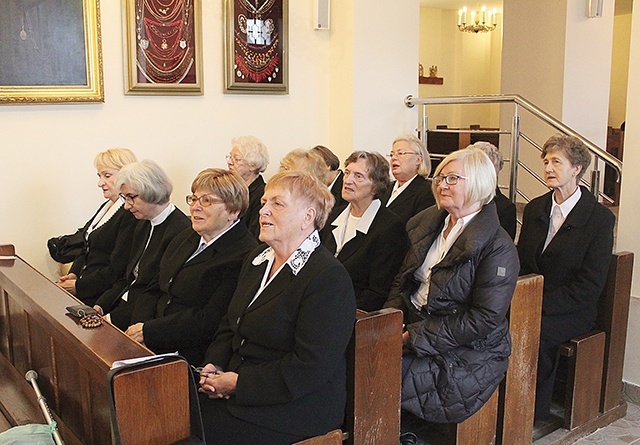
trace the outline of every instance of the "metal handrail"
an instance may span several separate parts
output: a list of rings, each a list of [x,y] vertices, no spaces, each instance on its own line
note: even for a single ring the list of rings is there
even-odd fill
[[[535,105],[518,95],[489,95],[467,96],[446,96],[440,97],[416,98],[410,95],[405,98],[405,105],[410,108],[416,105],[426,105],[445,104],[449,105],[460,104],[479,104],[502,103],[513,103],[522,107],[537,117],[543,120],[553,127],[557,130],[571,136],[581,139],[592,152],[601,159],[616,170],[618,183],[622,173],[622,162],[566,125]]]
[[[410,95],[405,98],[405,105],[410,108],[419,105],[423,105],[423,113],[421,127],[421,133],[425,139],[428,132],[444,132],[469,133],[480,132],[485,133],[489,131],[466,130],[428,129],[428,119],[426,111],[426,105],[492,104],[513,104],[515,109],[511,131],[497,130],[489,132],[499,134],[511,134],[511,168],[509,191],[510,199],[515,202],[516,195],[525,196],[517,189],[518,169],[519,165],[540,182],[540,178],[532,170],[519,161],[519,142],[521,138],[540,149],[539,145],[520,131],[520,117],[518,113],[519,107],[521,107],[560,132],[580,139],[595,156],[613,168],[616,173],[616,182],[620,183],[623,163],[612,155],[532,103],[518,95],[500,95],[454,96],[416,98]],[[599,191],[600,172],[596,163],[592,173],[591,192],[613,203],[610,197]]]

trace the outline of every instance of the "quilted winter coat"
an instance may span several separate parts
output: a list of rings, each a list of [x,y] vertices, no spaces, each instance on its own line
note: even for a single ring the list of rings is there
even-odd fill
[[[448,212],[431,207],[418,214],[408,222],[407,227],[412,246],[394,283],[386,306],[403,309],[410,338],[408,355],[413,358],[402,383],[402,409],[431,422],[461,422],[477,411],[490,397],[505,375],[511,348],[508,323],[506,317],[519,272],[519,260],[513,241],[500,225],[494,203],[489,203],[470,221],[441,262],[433,266],[427,306],[418,311],[410,301],[411,294],[417,290],[419,284],[412,273],[422,264],[431,245],[441,231]]]

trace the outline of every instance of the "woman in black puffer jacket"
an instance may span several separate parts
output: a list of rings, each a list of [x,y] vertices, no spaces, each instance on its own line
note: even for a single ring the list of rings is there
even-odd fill
[[[501,228],[492,199],[496,185],[495,171],[489,158],[479,149],[469,148],[452,153],[446,157],[436,170],[432,186],[437,205],[424,210],[409,221],[407,227],[412,246],[392,287],[386,306],[402,309],[407,327],[403,337],[405,352],[403,361],[402,409],[431,422],[461,422],[477,411],[490,397],[504,376],[511,350],[508,322],[506,317],[519,272],[519,262],[516,249],[509,235]]]

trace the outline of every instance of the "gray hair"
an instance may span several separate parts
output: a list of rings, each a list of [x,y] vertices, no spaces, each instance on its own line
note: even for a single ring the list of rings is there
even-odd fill
[[[132,188],[144,202],[155,204],[165,204],[169,201],[173,188],[172,182],[164,171],[158,164],[151,160],[147,159],[123,166],[116,176],[115,181],[115,186],[118,190],[125,184]]]
[[[566,156],[574,167],[581,166],[581,170],[577,173],[576,181],[579,181],[582,177],[591,163],[591,154],[585,144],[578,138],[558,133],[547,140],[542,148],[541,158],[544,159],[549,152],[558,151],[562,151]]]

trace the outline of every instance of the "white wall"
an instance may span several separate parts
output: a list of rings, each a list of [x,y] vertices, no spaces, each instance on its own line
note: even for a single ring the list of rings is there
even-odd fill
[[[89,105],[0,106],[0,132],[3,136],[0,160],[0,243],[15,243],[18,254],[46,274],[53,276],[56,268],[46,252],[46,240],[52,236],[73,231],[91,216],[101,201],[92,160],[98,152],[113,146],[125,146],[133,149],[140,158],[152,158],[165,168],[175,183],[173,199],[182,209],[192,178],[203,168],[214,166],[223,167],[232,136],[252,134],[262,139],[269,148],[272,160],[266,175],[276,172],[280,157],[293,148],[328,143],[337,147],[336,151],[342,159],[352,150],[355,139],[361,147],[386,149],[394,136],[416,126],[415,111],[404,108],[403,97],[416,91],[418,0],[405,1],[402,8],[390,8],[385,4],[369,4],[369,17],[378,28],[365,29],[372,41],[368,44],[364,37],[343,55],[340,42],[332,36],[352,33],[359,21],[348,15],[346,20],[336,14],[342,7],[333,1],[332,31],[312,30],[313,0],[289,0],[290,48],[290,95],[283,96],[223,95],[223,79],[223,0],[203,1],[203,50],[205,95],[198,97],[165,97],[123,96],[123,58],[121,2],[101,1],[101,16],[106,103]],[[331,92],[345,90],[359,103],[350,107],[355,127],[346,131],[338,125],[333,132],[332,114],[341,108],[341,102]],[[352,76],[342,76],[341,66],[333,63],[341,57],[361,65]],[[374,35],[383,21],[388,42]],[[392,59],[398,70],[383,69]],[[356,89],[355,83],[369,85],[371,89]],[[366,7],[364,0],[355,0],[359,9]],[[367,45],[376,43],[377,49],[373,54]],[[403,71],[412,66],[410,76]],[[349,141],[349,133],[357,136]]]
[[[617,129],[625,119],[629,62],[629,48],[630,42],[632,14],[621,14],[614,17],[614,29],[612,57],[611,83],[610,88],[609,125]]]
[[[640,165],[640,103],[636,100],[628,100],[626,114],[625,149],[623,157],[624,168],[618,221],[617,244],[618,250],[635,252],[634,275],[632,286],[632,302],[630,311],[624,372],[624,380],[640,386],[640,257],[640,239],[638,235],[640,198],[638,191],[640,187],[640,176],[636,173]],[[628,91],[627,98],[640,98],[640,11],[635,9],[632,17]]]

